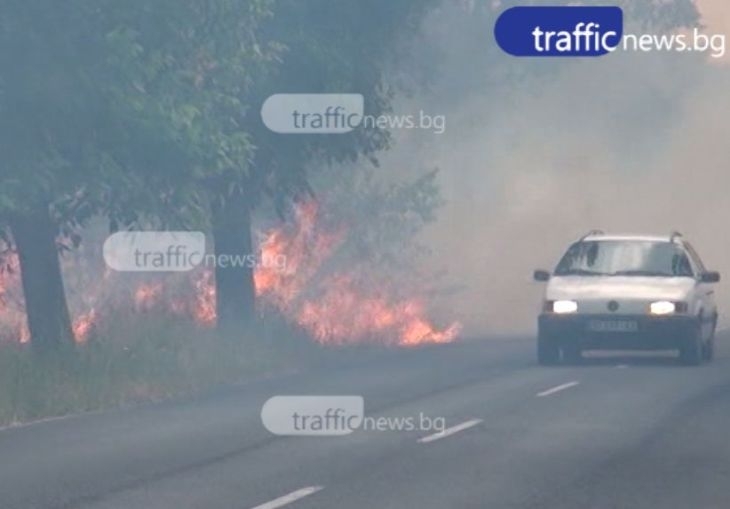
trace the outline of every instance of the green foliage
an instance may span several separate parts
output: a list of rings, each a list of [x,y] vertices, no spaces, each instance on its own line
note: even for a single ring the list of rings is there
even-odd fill
[[[246,110],[241,98],[258,66],[271,57],[268,49],[258,44],[254,33],[259,19],[267,15],[267,1],[213,0],[110,1],[72,0],[62,5],[57,2],[9,0],[4,7],[0,33],[0,67],[3,71],[0,83],[0,148],[5,156],[0,173],[0,220],[10,212],[21,212],[27,203],[56,204],[61,220],[83,221],[93,213],[104,212],[123,224],[144,214],[178,220],[200,204],[199,180],[220,175],[245,176],[252,147],[240,123]]]
[[[100,158],[98,146],[100,131],[104,126],[109,113],[99,84],[102,80],[104,63],[102,37],[97,27],[101,22],[96,2],[85,0],[72,0],[63,4],[46,1],[7,0],[3,6],[0,30],[0,150],[3,154],[3,163],[0,169],[0,220],[10,212],[22,212],[38,203],[51,203],[55,198],[77,192],[91,179],[104,178],[107,168],[97,164]]]
[[[122,222],[141,213],[162,218],[165,222],[183,222],[204,223],[206,214],[206,183],[223,179],[237,181],[246,180],[253,147],[242,122],[247,107],[242,98],[253,77],[275,55],[273,46],[259,44],[255,33],[259,19],[268,15],[267,0],[248,2],[231,0],[181,1],[165,0],[153,3],[139,1],[119,4],[112,15],[118,25],[106,35],[113,61],[119,72],[114,102],[118,115],[145,135],[129,138],[115,154],[131,177],[130,185],[116,190],[108,213]]]
[[[352,1],[232,0],[131,0],[126,2],[75,0],[67,2],[8,0],[0,29],[0,148],[5,156],[0,175],[0,218],[31,203],[56,204],[60,219],[81,223],[94,213],[106,213],[118,224],[133,222],[141,216],[160,217],[166,222],[202,221],[206,213],[206,190],[223,197],[242,188],[255,203],[262,192],[281,202],[308,189],[305,168],[312,159],[353,161],[362,155],[371,158],[390,143],[387,131],[359,129],[345,136],[283,136],[267,131],[259,117],[260,106],[268,95],[278,92],[359,92],[366,96],[368,114],[378,115],[388,110],[392,94],[382,76],[387,64],[397,53],[398,41],[414,29],[431,2]]]
[[[377,153],[388,148],[391,142],[390,135],[386,130],[358,128],[347,134],[282,135],[268,131],[261,121],[259,109],[267,97],[276,93],[359,93],[364,95],[366,114],[378,116],[389,111],[393,90],[386,78],[388,70],[402,55],[403,43],[415,33],[423,16],[436,2],[419,0],[398,1],[378,0],[363,2],[356,0],[331,1],[327,0],[277,0],[272,6],[273,15],[261,24],[261,38],[277,45],[280,49],[278,59],[257,76],[244,101],[252,106],[246,118],[246,128],[255,147],[251,178],[245,185],[255,190],[255,197],[269,195],[281,210],[288,199],[310,193],[307,170],[313,166],[347,161],[353,162],[363,157],[375,162]]]

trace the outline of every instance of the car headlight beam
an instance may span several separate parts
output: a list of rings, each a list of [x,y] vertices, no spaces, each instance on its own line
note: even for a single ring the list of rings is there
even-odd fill
[[[557,314],[566,314],[573,313],[577,312],[578,307],[577,302],[570,300],[555,300],[552,305],[552,311]]]
[[[674,302],[666,301],[658,301],[650,304],[650,313],[653,315],[664,315],[673,314],[677,310],[677,306]]]

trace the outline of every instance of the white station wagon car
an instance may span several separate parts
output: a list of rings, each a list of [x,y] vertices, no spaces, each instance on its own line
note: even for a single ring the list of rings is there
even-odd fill
[[[538,269],[533,274],[536,281],[547,282],[542,310],[538,322],[537,356],[539,364],[550,365],[562,361],[577,362],[584,350],[678,350],[682,363],[694,365],[713,359],[714,335],[718,317],[713,288],[720,278],[719,272],[707,271],[695,250],[679,233],[663,236],[609,235],[599,231],[592,231],[571,245],[552,273]]]

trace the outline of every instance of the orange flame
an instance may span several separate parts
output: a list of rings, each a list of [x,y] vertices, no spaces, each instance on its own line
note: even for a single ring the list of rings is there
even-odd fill
[[[76,342],[79,343],[83,343],[87,341],[90,333],[92,331],[97,319],[96,310],[93,308],[87,312],[80,315],[74,320],[72,328]]]
[[[198,323],[209,326],[215,324],[216,320],[216,294],[214,280],[214,273],[210,270],[203,270],[198,276],[194,283],[196,291],[195,304],[193,308],[193,316]]]
[[[1,340],[8,340],[26,343],[30,340],[30,334],[25,317],[19,274],[19,259],[15,253],[6,253],[4,261],[4,266],[0,272],[0,319],[1,325],[0,330]]]
[[[425,316],[424,305],[418,300],[400,300],[383,296],[381,291],[376,293],[366,291],[356,284],[352,275],[338,273],[328,276],[322,275],[324,263],[332,256],[345,237],[342,228],[333,233],[324,231],[317,227],[318,209],[316,202],[303,203],[296,211],[294,228],[288,231],[284,228],[273,230],[264,235],[261,244],[262,260],[280,258],[286,260],[285,268],[272,268],[263,263],[255,272],[256,291],[263,299],[291,317],[321,344],[342,344],[369,341],[381,341],[406,346],[428,343],[445,343],[453,341],[461,330],[457,322],[442,330],[436,329]]]
[[[287,309],[290,305],[304,290],[320,269],[325,260],[329,258],[343,237],[343,232],[326,233],[317,231],[315,225],[318,213],[318,206],[316,202],[310,201],[295,209],[295,229],[289,233],[285,228],[274,229],[262,235],[260,242],[261,263],[254,272],[254,281],[257,293],[280,309]],[[268,263],[273,260],[284,260],[283,265]]]
[[[141,311],[148,311],[157,305],[162,294],[163,286],[161,282],[155,283],[143,283],[138,286],[134,294],[134,302],[136,310]]]

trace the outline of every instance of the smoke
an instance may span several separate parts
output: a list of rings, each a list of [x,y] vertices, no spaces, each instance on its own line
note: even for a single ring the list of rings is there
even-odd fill
[[[730,71],[727,66],[713,65],[700,55],[664,53],[618,53],[599,59],[548,61],[511,59],[497,52],[491,34],[493,19],[466,6],[444,6],[426,25],[420,58],[415,61],[432,77],[427,91],[399,99],[396,110],[446,114],[446,132],[439,135],[426,131],[398,131],[395,149],[383,158],[384,171],[403,172],[402,168],[440,167],[440,182],[446,203],[422,239],[432,250],[428,271],[445,274],[438,284],[455,290],[439,298],[439,308],[448,317],[462,321],[467,335],[534,331],[542,287],[530,281],[533,268],[552,268],[568,243],[592,228],[614,232],[667,234],[674,229],[684,232],[703,257],[706,265],[730,277],[730,241],[722,226],[730,210],[730,157],[725,132],[730,110]],[[699,2],[707,30],[730,30],[729,9],[722,0]],[[721,311],[730,307],[730,286],[721,284],[716,291]]]
[[[730,4],[724,0],[696,0],[696,4],[701,15],[702,19],[702,24],[706,27],[706,31],[710,33],[715,33],[730,34]],[[724,65],[730,62],[730,55],[726,55],[723,60]]]

